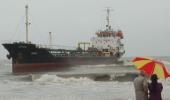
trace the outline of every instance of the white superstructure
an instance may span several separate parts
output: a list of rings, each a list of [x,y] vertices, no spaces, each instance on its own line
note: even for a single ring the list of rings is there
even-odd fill
[[[96,37],[92,37],[91,40],[92,47],[95,48],[100,51],[105,52],[109,52],[113,54],[113,55],[116,54],[124,54],[125,50],[124,52],[124,46],[122,42],[121,43],[121,39],[123,39],[123,34],[121,30],[118,30],[114,31],[111,26],[109,20],[110,20],[109,16],[110,12],[110,10],[111,9],[107,8],[107,18],[106,16],[107,23],[106,28],[107,29],[96,32]]]

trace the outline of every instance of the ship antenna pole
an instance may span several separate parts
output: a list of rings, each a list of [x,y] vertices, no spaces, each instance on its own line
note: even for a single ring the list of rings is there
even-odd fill
[[[106,27],[107,29],[111,29],[110,22],[110,8],[108,6],[106,10],[107,12],[107,16],[106,17],[107,23]]]
[[[26,26],[26,43],[28,43],[28,37],[29,29],[28,29],[30,22],[29,24],[28,17],[28,5],[25,6],[26,12],[26,24],[25,22]]]
[[[52,44],[52,32],[49,32],[49,45],[51,48]]]

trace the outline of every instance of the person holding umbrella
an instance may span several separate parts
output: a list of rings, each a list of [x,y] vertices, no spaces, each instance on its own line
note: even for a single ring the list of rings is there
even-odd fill
[[[150,79],[151,79],[151,83],[148,85],[149,93],[149,100],[162,100],[161,94],[163,87],[161,83],[158,83],[157,79],[158,81],[158,78],[156,74],[153,74]]]

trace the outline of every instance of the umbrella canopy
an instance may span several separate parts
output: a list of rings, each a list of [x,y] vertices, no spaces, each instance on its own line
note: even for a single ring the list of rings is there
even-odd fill
[[[158,61],[155,60],[151,58],[137,57],[131,62],[133,62],[137,69],[145,71],[145,73],[149,75],[150,76],[153,74],[157,74],[158,78],[165,78],[170,77],[170,75],[167,70],[165,66],[162,62]]]

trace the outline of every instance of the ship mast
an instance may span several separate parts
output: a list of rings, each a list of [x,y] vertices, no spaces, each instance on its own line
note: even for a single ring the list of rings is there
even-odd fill
[[[111,10],[108,6],[106,10],[107,11],[107,15],[106,18],[107,22],[106,29],[109,30],[111,29],[110,22],[110,12]]]
[[[28,20],[28,5],[25,6],[26,14],[26,23],[25,21],[26,27],[26,43],[30,42],[29,41],[28,38],[29,28],[29,24],[30,24]]]
[[[49,47],[53,46],[52,45],[52,32],[49,32]]]

